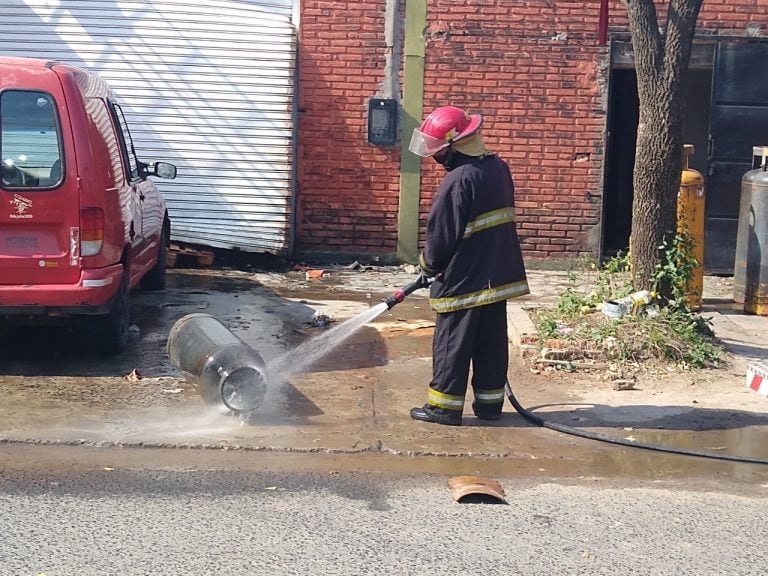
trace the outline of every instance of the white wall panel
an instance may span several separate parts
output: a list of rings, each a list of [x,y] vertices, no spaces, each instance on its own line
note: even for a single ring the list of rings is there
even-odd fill
[[[139,155],[145,160],[164,160],[177,164],[180,176],[174,181],[156,180],[169,205],[174,240],[225,248],[283,253],[291,249],[293,161],[293,106],[296,41],[293,0],[0,0],[0,53],[57,60],[78,65],[98,73],[113,87],[127,116]]]

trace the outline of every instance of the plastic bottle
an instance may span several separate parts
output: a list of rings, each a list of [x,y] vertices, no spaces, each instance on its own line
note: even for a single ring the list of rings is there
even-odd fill
[[[620,299],[606,301],[603,306],[603,311],[605,315],[614,318],[619,318],[630,313],[634,315],[638,314],[641,309],[652,301],[652,297],[650,291],[646,290],[641,290]]]
[[[642,306],[648,304],[652,301],[652,297],[650,291],[646,290],[641,290],[622,298],[614,301],[621,304],[625,304],[631,307],[638,306]]]

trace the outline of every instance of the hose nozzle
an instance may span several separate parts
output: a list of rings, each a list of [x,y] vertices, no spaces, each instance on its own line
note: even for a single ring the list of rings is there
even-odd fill
[[[396,305],[403,301],[408,295],[418,289],[429,287],[434,279],[432,279],[423,274],[419,274],[415,281],[403,287],[396,290],[391,296],[387,297],[384,301],[387,305],[387,309],[391,309]]]

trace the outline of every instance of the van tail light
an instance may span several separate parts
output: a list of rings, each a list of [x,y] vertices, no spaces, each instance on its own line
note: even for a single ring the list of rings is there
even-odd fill
[[[81,226],[80,237],[81,253],[82,257],[95,255],[99,253],[103,245],[104,235],[104,211],[100,208],[85,208],[80,210],[80,222]]]

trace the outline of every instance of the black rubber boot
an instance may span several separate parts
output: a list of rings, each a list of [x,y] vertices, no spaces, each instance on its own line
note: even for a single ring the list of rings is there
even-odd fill
[[[500,419],[502,414],[500,405],[486,406],[473,401],[472,408],[474,413],[479,420],[495,421]]]
[[[415,407],[411,409],[410,414],[411,418],[418,421],[435,423],[444,425],[455,426],[460,426],[462,422],[461,414],[457,413],[455,415],[448,415],[437,413],[428,405],[424,405],[423,407]]]

